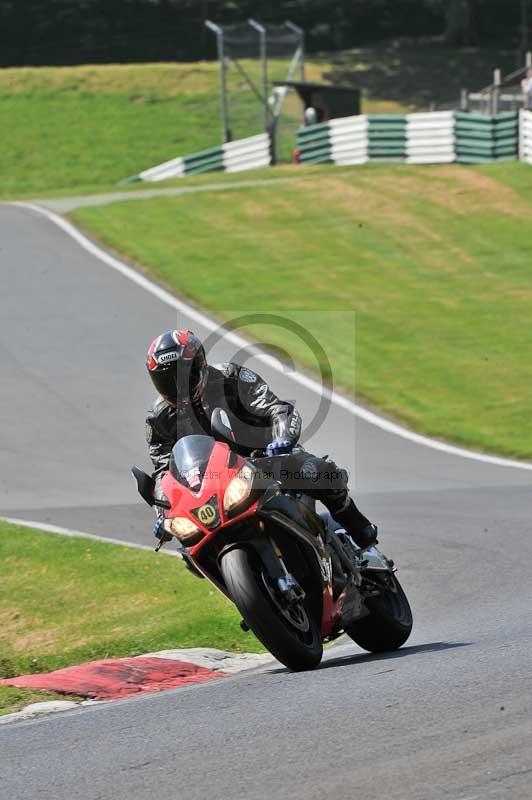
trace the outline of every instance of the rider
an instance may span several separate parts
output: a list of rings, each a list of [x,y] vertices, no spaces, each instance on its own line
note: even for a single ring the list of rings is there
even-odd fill
[[[302,492],[322,502],[334,518],[352,537],[360,548],[365,548],[376,544],[377,528],[358,509],[347,491],[347,472],[337,467],[332,461],[315,456],[296,446],[301,432],[301,417],[293,405],[278,398],[259,375],[245,367],[232,362],[208,366],[203,345],[191,330],[172,330],[163,333],[150,344],[147,357],[148,372],[159,395],[146,417],[146,436],[153,465],[157,496],[164,496],[160,485],[162,477],[169,469],[172,450],[177,440],[189,434],[211,434],[210,417],[214,408],[221,408],[231,414],[238,450],[244,456],[256,449],[264,449],[269,456],[292,453],[291,465],[292,471],[287,488]],[[164,538],[161,517],[153,530],[158,539]]]

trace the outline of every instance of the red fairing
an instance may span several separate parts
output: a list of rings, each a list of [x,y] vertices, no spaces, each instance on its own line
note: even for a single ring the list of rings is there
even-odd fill
[[[326,637],[332,632],[342,615],[343,606],[347,595],[347,588],[342,592],[335,602],[333,598],[333,591],[332,582],[329,582],[323,592],[323,609],[321,627],[321,633],[322,637]]]
[[[323,589],[323,609],[321,627],[320,632],[323,637],[327,636],[332,630],[336,618],[335,611],[335,604],[333,598],[332,586],[329,584]]]
[[[200,541],[186,548],[192,559],[199,554],[199,551],[219,535],[222,530],[245,518],[254,516],[258,505],[258,500],[253,502],[239,513],[233,513],[230,517],[224,512],[223,501],[225,491],[230,482],[246,462],[244,458],[232,456],[234,462],[231,468],[227,465],[231,454],[230,448],[224,443],[216,442],[213,448],[207,469],[199,491],[194,492],[181,484],[167,471],[162,480],[162,488],[171,505],[166,514],[167,518],[185,517],[195,524],[204,535]],[[345,590],[335,601],[333,597],[332,576],[323,591],[323,608],[321,626],[321,634],[324,638],[331,633],[340,618],[346,594]],[[212,501],[213,496],[216,497],[219,517],[216,525],[210,528],[206,527],[193,512]],[[208,578],[221,588],[210,574]]]
[[[188,547],[189,554],[193,557],[201,548],[218,535],[221,529],[246,517],[254,515],[257,507],[258,501],[253,502],[240,513],[233,513],[230,517],[224,512],[223,501],[225,491],[230,482],[246,462],[242,456],[233,457],[234,462],[232,467],[228,467],[228,461],[231,454],[230,448],[224,443],[217,442],[214,446],[202,484],[198,492],[193,492],[181,484],[168,472],[164,475],[161,486],[172,507],[166,513],[167,518],[186,517],[198,527],[205,535],[203,539],[195,545]],[[215,495],[218,503],[219,524],[209,529],[192,513],[192,509],[197,509],[209,502]]]

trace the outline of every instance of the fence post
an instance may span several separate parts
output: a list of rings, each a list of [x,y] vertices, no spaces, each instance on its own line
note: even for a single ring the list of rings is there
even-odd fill
[[[259,33],[260,42],[261,75],[263,99],[264,129],[267,133],[269,126],[269,120],[268,97],[269,92],[267,62],[267,42],[266,38],[267,32],[265,27],[253,19],[249,18],[247,23]]]
[[[463,89],[461,90],[460,101],[460,107],[461,111],[466,112],[468,111],[468,91],[467,89]]]
[[[493,87],[491,93],[491,114],[496,115],[499,109],[499,102],[501,79],[501,72],[500,68],[494,69]]]
[[[300,61],[300,65],[301,81],[305,82],[305,31],[301,28],[290,21],[286,21],[285,24],[286,27],[293,32],[299,35]]]
[[[226,71],[226,65],[224,49],[223,34],[222,28],[209,20],[205,20],[205,26],[215,34],[217,39],[217,48],[220,65],[221,97],[221,111],[222,133],[222,140],[224,144],[231,140],[231,136],[228,125],[227,100]]]

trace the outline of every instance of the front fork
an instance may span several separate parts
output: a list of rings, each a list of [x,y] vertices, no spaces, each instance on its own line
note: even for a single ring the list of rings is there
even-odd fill
[[[260,553],[262,560],[266,567],[271,578],[273,578],[277,592],[287,605],[291,605],[303,602],[306,596],[304,591],[297,581],[288,570],[284,562],[282,552],[274,540],[269,537],[261,542]]]

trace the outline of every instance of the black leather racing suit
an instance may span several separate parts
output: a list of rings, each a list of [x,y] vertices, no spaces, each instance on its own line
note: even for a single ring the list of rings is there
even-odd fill
[[[210,417],[214,408],[221,408],[229,413],[239,452],[246,456],[256,449],[265,449],[268,443],[276,439],[285,439],[296,445],[301,432],[301,418],[293,404],[280,400],[258,374],[233,362],[215,366],[209,366],[208,378],[199,404],[181,404],[177,409],[161,397],[157,399],[146,417],[146,435],[154,470],[153,476],[156,481],[156,494],[162,495],[160,480],[169,468],[172,449],[181,437],[192,434],[211,434]],[[336,519],[343,524],[340,512],[349,501],[346,471],[337,467],[333,462],[313,455],[298,447],[292,455],[289,489],[299,491],[322,501]],[[351,501],[350,520],[358,528],[362,529],[370,524]]]

